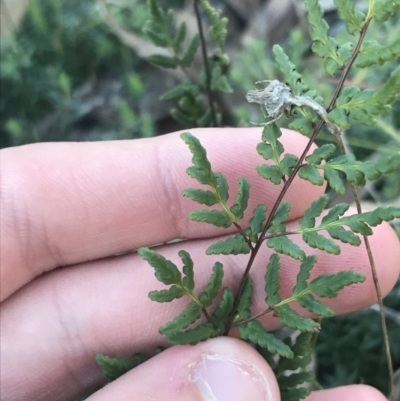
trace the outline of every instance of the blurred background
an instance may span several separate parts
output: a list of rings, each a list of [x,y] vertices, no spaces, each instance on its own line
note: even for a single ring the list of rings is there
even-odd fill
[[[83,141],[129,139],[155,136],[183,128],[170,116],[171,102],[160,102],[160,96],[183,79],[176,70],[160,70],[145,59],[154,52],[154,47],[142,33],[144,23],[149,17],[147,0],[1,0],[0,123],[0,148],[44,141]],[[214,0],[214,4],[229,18],[228,35],[226,50],[231,60],[228,73],[233,90],[233,94],[219,94],[224,126],[247,126],[263,119],[258,108],[245,102],[245,93],[254,87],[254,81],[279,77],[270,49],[275,42],[281,44],[302,73],[306,83],[328,99],[336,82],[336,78],[327,78],[320,62],[311,52],[303,0]],[[379,319],[376,307],[350,315],[326,320],[317,347],[317,368],[319,382],[326,387],[352,383],[368,383],[387,393],[387,371]],[[375,160],[400,150],[400,101],[396,100],[390,113],[379,118],[376,127],[354,126],[346,133],[346,146],[362,160]],[[375,204],[400,204],[400,172],[396,172],[360,190],[363,200]],[[395,370],[400,368],[400,287],[399,283],[386,299],[386,312],[391,338],[391,346]],[[353,71],[346,85],[354,84],[364,88],[379,88],[399,60],[376,67]],[[371,24],[368,38],[384,43],[391,43],[400,37],[400,19],[398,15],[384,25],[376,23]],[[174,8],[176,20],[185,20],[192,35],[197,29],[192,2],[183,0],[161,0],[160,4]],[[338,18],[333,0],[322,0],[322,4],[333,35],[340,40],[349,40],[344,25]],[[327,133],[322,133],[320,143],[332,140]],[[361,0],[358,5],[362,8],[369,2]],[[399,224],[395,228],[400,235]]]

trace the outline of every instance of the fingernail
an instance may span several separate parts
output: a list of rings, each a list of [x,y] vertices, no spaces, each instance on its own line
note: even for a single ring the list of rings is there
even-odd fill
[[[204,401],[272,401],[271,391],[267,381],[261,372],[255,367],[244,361],[221,355],[205,355],[202,360],[194,365],[190,377],[190,381],[196,385],[203,397]]]

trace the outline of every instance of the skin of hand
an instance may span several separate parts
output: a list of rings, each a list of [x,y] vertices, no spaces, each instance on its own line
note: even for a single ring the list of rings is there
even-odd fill
[[[138,352],[151,353],[157,345],[167,345],[156,329],[177,315],[188,302],[183,299],[165,305],[149,301],[148,291],[164,288],[153,276],[153,269],[134,252],[127,251],[168,241],[175,238],[185,238],[187,242],[163,245],[157,250],[180,266],[177,252],[184,248],[194,257],[197,288],[204,286],[215,261],[220,260],[224,266],[224,285],[236,289],[248,256],[204,256],[205,249],[219,237],[234,233],[234,229],[224,230],[208,225],[189,221],[186,216],[197,205],[180,195],[184,188],[200,186],[184,172],[191,163],[191,154],[177,133],[151,139],[92,143],[48,143],[1,149],[1,399],[7,401],[71,401],[80,395],[104,383],[94,357],[97,352],[110,356],[126,356]],[[89,401],[226,401],[278,401],[280,397],[273,373],[261,356],[232,333],[233,337],[216,338],[193,346],[177,346],[169,348],[90,396]],[[243,221],[247,222],[256,204],[265,203],[270,210],[281,188],[261,179],[255,171],[255,166],[264,162],[255,150],[261,136],[261,128],[237,129],[198,129],[190,131],[202,141],[214,169],[227,175],[233,199],[239,176],[246,176],[252,184],[250,203]],[[365,248],[342,245],[341,256],[334,256],[305,247],[306,253],[318,255],[318,261],[312,275],[336,272],[342,269],[352,269],[365,273],[367,281],[348,287],[327,304],[338,313],[347,313],[377,302]],[[374,228],[371,244],[383,294],[387,294],[394,285],[399,274],[400,246],[396,235],[387,223]],[[313,392],[306,401],[382,401],[386,398],[373,388],[361,384]],[[326,190],[296,177],[286,196],[292,205],[288,226],[294,227],[312,201]],[[271,251],[265,246],[259,254],[252,272],[255,284],[254,313],[264,309],[263,274]],[[281,282],[282,296],[288,295],[296,280],[298,261],[282,256]],[[287,129],[281,139],[287,152],[299,155],[308,139]],[[277,320],[269,314],[261,319],[267,329],[278,328]],[[303,246],[301,238],[291,238]]]

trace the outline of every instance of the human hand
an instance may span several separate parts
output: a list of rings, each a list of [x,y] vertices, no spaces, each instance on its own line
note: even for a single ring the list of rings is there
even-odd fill
[[[227,231],[187,220],[187,213],[195,208],[193,202],[181,196],[181,190],[197,185],[184,171],[190,164],[191,154],[176,133],[158,138],[116,142],[39,144],[1,150],[1,398],[6,401],[35,400],[69,401],[102,384],[101,373],[93,358],[97,352],[112,356],[129,355],[138,352],[152,352],[157,345],[166,345],[156,329],[181,311],[185,301],[161,305],[150,301],[147,295],[150,290],[163,288],[153,276],[153,270],[135,253],[115,256],[125,251],[168,241],[177,237],[188,239],[184,246],[194,258],[197,285],[205,284],[216,258],[225,265],[225,286],[237,287],[246,257],[204,256],[204,250],[220,235],[226,235]],[[247,343],[225,336],[192,346],[173,346],[89,397],[91,401],[155,400],[164,401],[279,400],[277,384],[272,372],[264,360]],[[206,148],[214,170],[225,172],[233,189],[239,176],[246,176],[252,183],[249,211],[264,202],[270,210],[280,188],[260,178],[254,168],[261,161],[255,149],[261,135],[260,128],[242,129],[204,129],[192,130]],[[341,269],[354,269],[367,275],[366,282],[346,288],[328,304],[338,313],[345,313],[365,307],[377,301],[365,248],[341,245],[341,256],[333,256],[312,249],[319,256],[314,274],[333,273]],[[398,238],[387,223],[375,228],[371,243],[383,293],[388,294],[399,274],[400,248]],[[306,209],[325,189],[296,178],[286,197],[292,204],[289,226],[302,216]],[[367,386],[349,386],[314,392],[307,400],[377,401],[386,399],[377,391]],[[262,278],[270,250],[264,246],[253,272],[255,287],[255,311],[264,307]],[[281,273],[283,293],[290,291],[295,282],[298,266],[296,261],[283,257]],[[286,130],[282,138],[287,153],[301,154],[307,138]],[[160,252],[174,261],[183,244],[173,243],[159,248]],[[267,314],[262,320],[267,329],[278,328],[276,319]]]

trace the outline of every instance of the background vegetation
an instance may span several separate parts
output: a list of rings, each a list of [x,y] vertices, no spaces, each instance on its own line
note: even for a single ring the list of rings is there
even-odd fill
[[[111,0],[104,2],[89,0],[51,0],[9,1],[1,0],[2,24],[0,79],[1,90],[0,107],[0,148],[42,141],[75,141],[129,139],[159,135],[183,128],[170,115],[171,102],[160,102],[159,97],[183,79],[172,70],[160,70],[145,60],[152,52],[151,44],[142,34],[143,24],[150,16],[145,0]],[[214,2],[229,19],[227,49],[231,62],[227,69],[233,91],[219,95],[223,126],[246,126],[263,118],[254,106],[246,104],[244,95],[258,80],[275,78],[278,74],[270,53],[271,45],[279,42],[302,72],[307,83],[327,97],[331,92],[333,81],[325,77],[321,64],[312,55],[301,1],[250,0],[246,2],[230,0]],[[323,386],[364,382],[387,392],[387,376],[378,314],[373,308],[353,314],[324,321],[317,347],[318,378]],[[400,101],[396,100],[391,113],[380,118],[375,128],[360,127],[349,129],[346,138],[348,147],[361,158],[374,160],[400,149]],[[363,188],[361,195],[365,201],[381,204],[400,204],[400,171]],[[400,283],[386,299],[388,323],[392,342],[391,346],[395,368],[400,369]],[[355,70],[350,79],[352,84],[370,88],[380,87],[398,61],[365,70]],[[373,23],[368,39],[391,42],[400,37],[400,20],[395,18],[385,26]],[[168,7],[176,7],[176,18],[187,19],[190,33],[195,33],[197,29],[191,2],[164,0]],[[347,34],[329,1],[323,1],[327,17],[337,37],[344,40]],[[331,141],[327,133],[320,142]],[[345,201],[352,199],[345,194]]]

